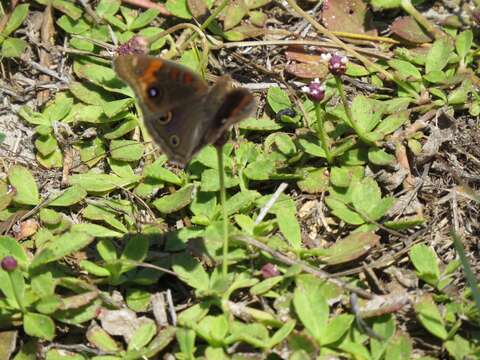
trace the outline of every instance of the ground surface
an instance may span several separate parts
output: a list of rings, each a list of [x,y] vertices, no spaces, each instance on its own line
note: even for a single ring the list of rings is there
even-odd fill
[[[396,359],[480,359],[479,231],[480,127],[478,4],[474,1],[417,2],[412,10],[408,2],[375,0],[295,1],[241,0],[217,2],[170,0],[163,4],[137,0],[62,1],[2,2],[3,13],[0,22],[0,160],[0,346],[0,359],[139,359],[143,358]],[[222,211],[216,148],[205,146],[184,169],[170,162],[142,125],[134,94],[111,69],[112,56],[148,53],[180,62],[211,82],[229,73],[235,85],[249,90],[257,100],[252,116],[235,125],[223,150],[227,192],[226,213]],[[203,112],[200,103],[184,120],[190,129],[205,117],[213,120],[201,126],[219,129],[212,111]],[[181,113],[194,105],[173,81],[159,88],[181,100]],[[228,270],[223,266],[224,214],[229,222]],[[218,113],[233,114],[241,102],[233,97]],[[341,55],[329,60],[326,53]],[[334,60],[341,69],[335,73]]]

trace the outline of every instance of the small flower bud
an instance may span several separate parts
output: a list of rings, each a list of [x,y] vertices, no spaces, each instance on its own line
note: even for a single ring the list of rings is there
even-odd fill
[[[122,56],[124,55],[137,54],[147,54],[148,48],[148,43],[146,39],[142,36],[139,35],[135,35],[129,40],[125,43],[117,47],[117,53]]]
[[[2,259],[1,264],[2,269],[8,272],[11,272],[16,269],[17,265],[18,265],[16,260],[14,257],[10,256],[6,256]]]
[[[347,56],[343,56],[338,54],[333,54],[329,60],[329,69],[330,73],[336,76],[340,76],[344,74],[345,74],[347,66],[348,60]]]
[[[262,267],[261,272],[263,278],[268,278],[280,275],[280,273],[278,270],[277,266],[271,263],[267,263]]]
[[[471,15],[473,20],[477,26],[480,25],[480,9],[476,9],[474,10],[473,10]]]
[[[318,102],[322,101],[325,95],[325,88],[321,82],[320,83],[319,79],[315,79],[314,81],[310,82],[311,83],[307,86],[302,87],[302,92],[306,93],[307,97],[313,102]]]

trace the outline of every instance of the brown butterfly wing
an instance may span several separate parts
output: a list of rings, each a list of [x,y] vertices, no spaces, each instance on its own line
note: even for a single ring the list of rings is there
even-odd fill
[[[229,77],[223,77],[209,90],[206,83],[189,69],[173,62],[149,56],[136,55],[118,56],[114,61],[114,67],[119,77],[123,80],[134,90],[142,110],[144,122],[151,136],[160,146],[170,159],[184,165],[190,160],[193,155],[206,145],[216,142],[228,129],[232,125],[248,116],[253,109],[255,104],[253,97],[246,89],[231,89],[231,82]]]
[[[208,92],[208,86],[202,79],[187,68],[173,62],[149,56],[129,55],[117,57],[114,61],[114,67],[119,77],[127,83],[134,91],[142,110],[144,122],[151,136],[160,146],[170,159],[185,165],[190,159],[198,143],[203,138],[203,130],[208,122],[208,118],[204,111],[204,100]]]
[[[200,148],[204,145],[214,143],[222,137],[232,125],[239,122],[249,116],[253,111],[255,107],[255,101],[253,95],[247,90],[243,88],[238,88],[232,89],[232,85],[231,80],[227,75],[218,80],[216,84],[211,89],[206,99],[205,106],[206,112],[211,114],[211,120],[208,125],[201,143],[197,144]]]

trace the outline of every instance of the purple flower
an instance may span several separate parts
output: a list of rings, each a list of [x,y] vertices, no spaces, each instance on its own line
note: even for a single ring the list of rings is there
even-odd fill
[[[302,87],[302,90],[312,102],[318,102],[322,101],[325,95],[325,88],[318,78],[311,82],[310,82],[308,86],[306,86]]]
[[[6,256],[2,259],[1,264],[2,269],[8,272],[11,272],[15,270],[18,264],[15,258],[11,256]]]
[[[129,40],[125,43],[117,47],[117,53],[120,55],[138,54],[142,55],[143,54],[147,54],[148,48],[148,41],[143,37],[139,35],[135,35]]]
[[[476,24],[476,25],[480,25],[480,9],[476,9],[472,11],[472,15],[471,13],[473,19]]]
[[[332,54],[328,53],[326,54],[322,54],[322,58],[326,61],[328,61],[329,72],[335,76],[340,76],[344,74],[345,74],[347,68],[348,58],[339,54]]]
[[[267,263],[262,267],[261,272],[263,278],[268,278],[280,275],[280,273],[278,270],[277,266],[271,263]]]

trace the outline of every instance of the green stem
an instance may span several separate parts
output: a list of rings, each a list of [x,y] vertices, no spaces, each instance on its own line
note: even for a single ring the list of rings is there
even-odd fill
[[[470,287],[472,294],[474,300],[478,311],[480,312],[480,291],[477,284],[476,277],[471,268],[468,260],[465,253],[461,239],[453,228],[450,231],[450,235],[452,236],[455,249],[457,253],[462,264],[464,270],[464,274],[468,284]]]
[[[347,100],[342,81],[340,76],[334,76],[336,83],[337,88],[339,92],[347,117],[352,127],[363,142],[369,145],[375,145],[374,143],[365,137],[365,134],[363,130],[358,127],[354,119],[353,118],[351,110]]]
[[[8,277],[13,291],[14,296],[16,301],[19,306],[22,313],[26,313],[26,310],[24,306],[23,305],[22,301],[20,301],[20,298],[18,294],[17,293],[16,288],[13,281],[12,277],[10,273],[8,273]],[[17,269],[13,271],[20,271]]]
[[[327,133],[325,129],[324,120],[324,119],[321,113],[321,108],[320,103],[316,103],[315,105],[315,109],[317,121],[317,132],[320,138],[321,144],[322,147],[325,153],[328,164],[332,164],[332,158],[329,145],[329,138]]]
[[[225,278],[228,274],[228,253],[229,247],[228,220],[226,208],[226,199],[225,176],[225,171],[224,166],[222,146],[217,148],[218,168],[219,173],[220,193],[220,198],[222,211],[223,239],[223,256],[222,271]]]

